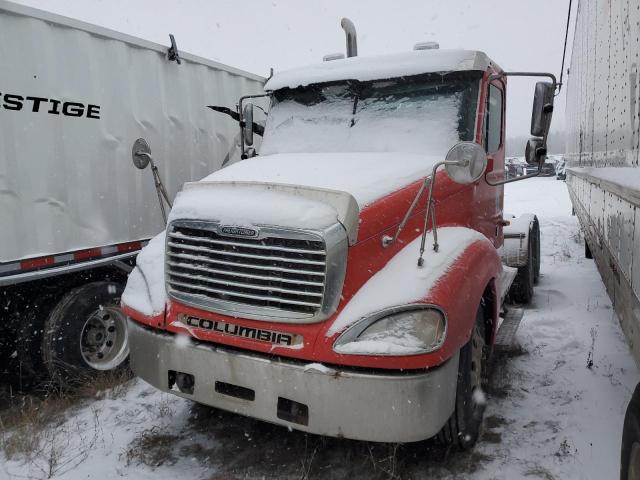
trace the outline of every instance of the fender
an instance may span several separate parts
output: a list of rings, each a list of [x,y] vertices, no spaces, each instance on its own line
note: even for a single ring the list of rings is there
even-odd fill
[[[338,363],[383,368],[419,369],[438,366],[450,358],[468,341],[475,321],[477,309],[488,286],[493,294],[491,318],[494,329],[497,322],[496,279],[500,278],[502,267],[500,259],[492,243],[477,231],[465,227],[439,228],[440,252],[425,255],[426,262],[423,270],[416,267],[418,239],[407,246],[391,260],[387,266],[370,279],[344,308],[324,335],[324,341],[318,337],[315,348],[315,356],[327,358],[331,355],[335,357]],[[388,356],[383,358],[365,355],[339,355],[332,351],[333,343],[343,331],[361,319],[382,309],[410,303],[420,303],[436,305],[447,314],[447,338],[439,350],[427,354],[397,357]],[[487,333],[489,339],[493,339],[493,331]],[[428,235],[427,246],[432,237]]]
[[[460,349],[469,341],[476,318],[476,312],[482,301],[484,294],[488,293],[491,297],[489,304],[484,307],[491,310],[484,312],[490,316],[491,328],[486,333],[489,345],[493,342],[498,323],[499,308],[497,295],[502,267],[501,260],[494,247],[488,242],[475,242],[466,249],[463,255],[458,258],[453,266],[429,294],[425,301],[439,305],[448,313],[448,331],[446,340],[441,350],[443,358],[447,359]]]

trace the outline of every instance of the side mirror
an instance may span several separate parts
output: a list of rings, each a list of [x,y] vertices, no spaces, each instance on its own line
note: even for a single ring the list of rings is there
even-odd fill
[[[445,168],[448,175],[454,182],[461,184],[468,184],[473,183],[480,179],[485,171],[487,163],[487,155],[483,148],[476,142],[459,142],[450,149],[445,158]]]
[[[552,83],[546,82],[537,82],[535,88],[531,122],[531,135],[538,137],[544,137],[547,132],[553,110],[554,94],[554,87]]]
[[[151,150],[148,144],[144,138],[138,138],[134,143],[132,149],[132,160],[135,167],[142,170],[146,168],[150,162],[151,154]]]
[[[253,113],[254,105],[251,103],[247,103],[243,109],[243,119],[244,123],[243,130],[244,143],[249,146],[253,145]]]
[[[536,164],[540,164],[544,160],[544,156],[547,154],[546,148],[544,145],[543,139],[537,138],[533,138],[527,141],[525,152],[525,158],[527,163],[532,165]]]

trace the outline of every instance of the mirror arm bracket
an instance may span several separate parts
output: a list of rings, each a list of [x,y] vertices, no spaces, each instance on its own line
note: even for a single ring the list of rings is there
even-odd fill
[[[397,228],[395,233],[392,237],[388,235],[384,235],[382,238],[382,246],[387,247],[391,245],[396,242],[400,234],[404,228],[423,193],[431,181],[431,177],[427,176],[422,183],[411,204]]]
[[[511,183],[539,176],[541,172],[541,165],[540,163],[538,171],[533,173],[513,178],[498,181],[494,182],[490,181],[487,175],[489,174],[485,171],[485,180],[488,185],[493,186],[500,186],[509,183]]]
[[[496,80],[502,79],[504,77],[514,76],[521,77],[545,77],[551,79],[554,92],[559,85],[554,74],[550,73],[542,72],[521,72],[515,71],[513,72],[504,72],[490,75],[488,81],[490,82]]]
[[[437,240],[437,228],[435,218],[435,209],[433,203],[433,193],[435,188],[437,168],[452,162],[442,161],[437,163],[433,166],[430,185],[428,198],[426,207],[420,247],[420,252],[417,264],[419,268],[424,266],[424,261],[423,255],[424,255],[427,231],[429,217],[431,216],[433,234],[434,236],[434,243],[433,248],[436,253],[440,249]]]
[[[551,79],[553,92],[556,92],[560,86],[554,74],[543,72],[504,72],[496,74],[490,75],[489,82],[511,76],[518,77],[545,77]],[[487,184],[491,186],[498,186],[539,176],[542,171],[542,166],[544,162],[538,162],[538,171],[533,173],[514,178],[494,181],[489,180],[487,171],[485,173],[484,178]],[[542,140],[542,146],[536,150],[536,155],[541,157],[547,155],[547,149],[546,147],[548,134],[550,127],[550,119],[546,123]],[[552,113],[554,108],[553,103],[548,103],[544,105],[544,113]]]
[[[154,181],[154,184],[158,198],[162,216],[165,224],[167,223],[167,215],[163,199],[170,208],[172,208],[172,203],[168,193],[163,183],[158,169],[151,154],[151,150],[148,144],[143,138],[139,138],[134,143],[132,150],[133,161],[136,168],[143,170],[149,165],[150,165]],[[141,162],[136,159],[145,159],[146,161]]]

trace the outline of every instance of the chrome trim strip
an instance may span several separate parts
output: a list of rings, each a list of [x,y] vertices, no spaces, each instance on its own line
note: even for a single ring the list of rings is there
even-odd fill
[[[310,292],[302,290],[293,290],[272,286],[246,283],[242,283],[208,278],[201,275],[195,275],[176,272],[170,269],[169,276],[175,276],[188,279],[191,278],[197,279],[204,282],[240,287],[240,288],[260,290],[273,291],[300,296],[310,296],[323,297],[323,292]]]
[[[212,250],[205,247],[201,247],[184,244],[177,244],[172,242],[168,242],[167,245],[173,248],[181,248],[189,250],[203,252],[214,255],[223,255],[271,261],[278,261],[311,265],[316,265],[321,266],[325,265],[325,261],[311,261],[300,259],[283,257],[267,256],[256,255],[237,252]]]
[[[277,281],[287,283],[306,285],[311,286],[324,287],[324,283],[320,282],[313,282],[295,279],[276,277],[265,275],[257,275],[240,272],[221,270],[187,264],[173,262],[169,260],[167,263],[170,267],[185,268],[193,270],[228,276],[241,277],[246,277],[259,280],[270,281]]]
[[[318,255],[324,255],[326,254],[325,250],[308,250],[274,246],[263,245],[257,244],[253,245],[248,243],[219,240],[205,237],[189,236],[175,232],[170,232],[169,237],[193,241],[207,243],[242,247],[256,249],[273,250],[294,253],[298,253]],[[251,238],[249,237],[241,237],[244,238]]]
[[[309,306],[314,307],[320,307],[322,303],[314,303],[291,300],[275,296],[265,296],[253,295],[240,292],[231,291],[220,289],[215,289],[198,285],[192,285],[176,281],[170,281],[174,285],[182,286],[186,288],[231,296],[265,301],[275,301],[281,303],[285,303],[293,305]]]
[[[255,265],[218,260],[211,258],[207,258],[195,255],[172,253],[172,252],[168,254],[173,257],[203,261],[207,263],[221,264],[231,266],[235,266],[243,268],[252,269],[278,271],[288,273],[297,273],[307,275],[312,275],[320,277],[325,277],[325,272],[290,269],[283,267],[275,267],[263,265]]]

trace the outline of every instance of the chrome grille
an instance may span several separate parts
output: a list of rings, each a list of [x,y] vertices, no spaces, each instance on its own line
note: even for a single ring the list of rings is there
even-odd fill
[[[265,228],[258,238],[233,237],[219,234],[218,225],[195,222],[174,222],[168,230],[167,237],[166,280],[170,295],[189,304],[207,308],[213,311],[256,312],[256,309],[271,311],[271,316],[277,316],[272,310],[300,317],[315,316],[323,307],[327,274],[327,255],[325,243],[322,236],[300,231],[275,231]]]

